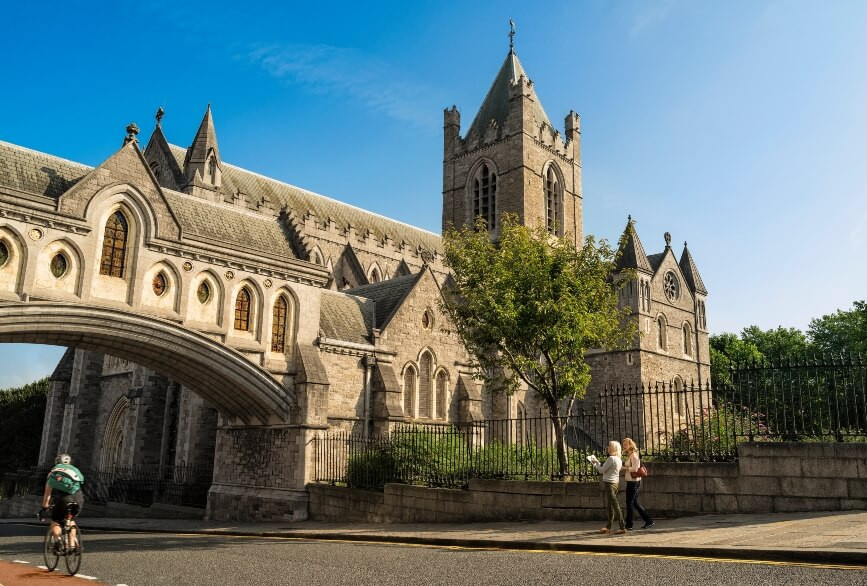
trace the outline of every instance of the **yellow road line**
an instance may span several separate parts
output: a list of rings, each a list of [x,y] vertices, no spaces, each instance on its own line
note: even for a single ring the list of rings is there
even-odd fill
[[[572,555],[608,557],[626,557],[708,562],[742,564],[846,570],[867,571],[867,565],[850,565],[746,559],[643,553],[585,551],[574,551],[543,549],[528,549],[504,547],[419,544],[390,541],[368,540],[363,538],[355,539],[339,539],[281,536],[236,535],[211,533],[150,533],[154,535],[169,535],[178,537],[197,538],[205,537],[218,538],[252,539],[282,541],[306,541],[355,544],[382,545],[394,545],[404,547],[475,551],[502,551],[522,553]],[[104,532],[130,533],[130,531],[116,530],[109,530]],[[148,533],[136,531],[132,533]]]

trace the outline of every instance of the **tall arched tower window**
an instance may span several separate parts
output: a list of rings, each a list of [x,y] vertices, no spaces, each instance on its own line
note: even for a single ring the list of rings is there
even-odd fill
[[[250,292],[244,287],[239,292],[236,299],[234,319],[234,329],[241,331],[250,331],[251,297]]]
[[[666,321],[664,316],[660,315],[657,319],[658,329],[658,348],[661,350],[666,350],[667,346]]]
[[[414,367],[409,365],[405,368],[404,377],[404,413],[406,417],[415,417],[415,385],[416,373]]]
[[[560,217],[560,184],[558,176],[553,165],[549,165],[545,177],[546,218],[546,226],[549,234],[556,236],[560,235],[559,223]]]
[[[489,167],[487,163],[482,163],[476,172],[473,181],[473,222],[477,217],[482,217],[486,222],[489,230],[493,230],[496,226],[496,207],[497,185],[497,175]]]
[[[99,274],[114,277],[123,278],[124,274],[125,256],[129,233],[127,220],[121,211],[116,211],[108,220],[105,226],[102,255]]]
[[[690,325],[688,323],[684,323],[683,328],[683,351],[685,355],[692,355],[692,348],[691,341],[692,333]]]
[[[431,414],[432,384],[433,359],[430,352],[425,351],[420,358],[419,367],[419,377],[418,414],[420,418],[430,418]]]
[[[447,391],[448,375],[446,371],[442,370],[437,374],[436,381],[436,418],[441,419],[445,419],[447,416]]]
[[[285,347],[287,324],[288,304],[285,296],[280,295],[274,305],[272,319],[272,331],[271,352],[285,353]]]

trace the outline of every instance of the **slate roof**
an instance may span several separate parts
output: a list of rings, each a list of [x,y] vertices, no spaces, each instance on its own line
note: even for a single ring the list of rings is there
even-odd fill
[[[682,272],[691,290],[702,294],[707,295],[707,290],[701,278],[694,260],[685,243],[684,248],[679,264]]]
[[[654,273],[658,270],[664,256],[665,252],[661,253],[653,254],[647,257],[650,264]]]
[[[244,249],[278,256],[282,258],[298,258],[276,217],[235,209],[225,204],[215,204],[206,200],[163,188],[163,192],[168,203],[181,225],[184,238],[191,236],[199,239],[213,241],[234,250]]]
[[[624,231],[624,239],[619,251],[620,255],[618,259],[616,267],[618,270],[623,269],[637,269],[649,272],[653,272],[650,263],[636,231],[632,219],[630,218]]]
[[[338,292],[323,290],[321,298],[320,321],[320,330],[325,337],[360,344],[370,344],[374,318],[374,301]]]
[[[331,217],[341,229],[351,224],[359,235],[363,236],[369,229],[378,239],[387,234],[396,244],[405,241],[412,247],[420,246],[429,251],[442,251],[441,239],[439,235],[379,215],[327,197],[229,164],[224,161],[221,165],[222,179],[221,191],[225,195],[233,195],[239,190],[254,198],[261,199],[266,196],[273,207],[278,210],[284,207],[295,212],[299,217],[303,217],[308,211],[313,211],[320,223]],[[182,167],[187,149],[170,145],[173,155]]]
[[[385,327],[399,306],[422,275],[424,271],[418,273],[397,277],[376,283],[361,286],[345,291],[349,294],[373,300],[375,304],[375,328],[380,329]]]
[[[0,141],[0,185],[13,188],[20,191],[56,198],[70,188],[91,171],[92,167],[77,163],[8,143]]]
[[[492,119],[496,122],[499,127],[503,127],[509,112],[509,93],[511,84],[522,76],[528,78],[515,52],[510,50],[495,78],[472,123],[467,132],[466,137],[474,130],[483,136]],[[546,122],[553,127],[538,98],[534,103],[536,121],[540,124]]]

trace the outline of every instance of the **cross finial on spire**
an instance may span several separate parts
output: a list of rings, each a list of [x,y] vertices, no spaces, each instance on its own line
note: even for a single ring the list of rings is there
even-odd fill
[[[161,121],[163,117],[165,112],[163,108],[159,107],[155,115],[156,122],[156,126],[159,127],[161,126]]]
[[[510,31],[509,35],[510,39],[510,51],[513,51],[514,47],[515,26],[514,21],[510,18],[509,22],[510,26]]]

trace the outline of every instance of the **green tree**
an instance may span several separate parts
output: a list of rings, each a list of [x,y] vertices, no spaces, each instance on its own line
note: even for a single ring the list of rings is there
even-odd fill
[[[29,467],[37,464],[47,394],[50,387],[50,379],[45,378],[21,387],[0,390],[0,463],[0,479],[7,472],[23,467]]]
[[[747,364],[763,360],[763,355],[753,342],[744,341],[735,334],[731,333],[723,333],[710,336],[711,379],[714,386],[720,388],[730,386],[733,382],[731,378],[731,368],[737,364]]]
[[[753,344],[766,359],[775,360],[792,357],[803,357],[810,349],[810,345],[805,334],[797,328],[785,328],[781,326],[775,329],[763,330],[754,325],[743,329],[740,339],[749,344]]]
[[[867,355],[867,301],[855,301],[851,310],[843,310],[811,320],[808,329],[809,336],[818,351],[838,354],[852,352],[860,352],[863,356]]]
[[[634,275],[624,274],[615,280],[615,252],[604,240],[597,242],[589,236],[579,250],[565,239],[553,239],[544,230],[534,231],[520,225],[514,216],[504,215],[498,242],[492,242],[484,222],[459,230],[448,230],[444,236],[445,261],[454,278],[454,286],[445,291],[445,307],[468,348],[478,361],[480,376],[492,391],[514,392],[522,382],[537,393],[547,406],[554,429],[561,475],[567,470],[563,414],[569,413],[575,400],[583,397],[591,379],[590,367],[585,358],[588,349],[626,347],[636,336],[635,322],[627,318],[629,309],[618,309],[618,290]]]

